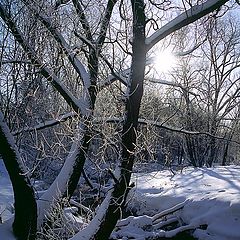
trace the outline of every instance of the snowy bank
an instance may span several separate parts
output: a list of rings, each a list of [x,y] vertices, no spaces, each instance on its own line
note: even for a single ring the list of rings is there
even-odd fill
[[[136,187],[130,197],[129,207],[138,215],[145,215],[152,216],[157,213],[161,212],[187,200],[184,205],[183,209],[179,210],[172,219],[172,222],[176,217],[189,226],[197,228],[192,235],[197,238],[207,240],[240,240],[240,166],[229,166],[227,167],[217,167],[209,169],[207,168],[195,169],[191,168],[185,169],[180,173],[174,175],[169,171],[154,172],[145,174],[134,174],[133,179],[136,183]],[[125,232],[130,230],[128,225],[120,231]],[[130,224],[134,225],[133,219]],[[135,231],[139,230],[135,226]],[[134,232],[134,227],[130,229]],[[146,221],[146,216],[143,220]]]
[[[12,216],[13,210],[13,205],[12,207],[13,201],[13,192],[12,185],[10,180],[6,169],[2,160],[0,158],[0,215],[1,219],[3,222],[10,218]]]
[[[199,169],[189,168],[185,169],[181,172],[174,175],[169,171],[159,171],[144,173],[135,173],[132,178],[136,185],[135,189],[131,193],[129,197],[129,207],[138,217],[131,216],[118,222],[116,230],[112,235],[112,238],[125,239],[132,237],[138,240],[153,239],[161,236],[170,238],[178,232],[184,231],[188,229],[193,231],[193,236],[201,240],[240,240],[240,166],[226,166],[228,167],[203,168]],[[10,207],[13,202],[12,190],[10,181],[1,161],[0,162],[0,209],[5,210],[1,213],[4,221],[11,216]],[[0,224],[0,237],[4,236],[4,240],[9,240],[13,239],[11,228],[11,222],[5,222],[5,224]],[[168,231],[162,227],[178,221],[184,223],[176,229]]]

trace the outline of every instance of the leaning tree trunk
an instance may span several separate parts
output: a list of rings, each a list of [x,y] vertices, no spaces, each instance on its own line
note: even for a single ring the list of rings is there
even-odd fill
[[[108,1],[104,17],[100,29],[100,33],[98,37],[97,41],[94,41],[88,28],[89,25],[86,18],[81,18],[81,22],[88,40],[92,44],[89,48],[88,64],[89,72],[89,78],[90,84],[87,88],[87,93],[85,97],[88,104],[88,108],[87,113],[83,116],[82,125],[82,136],[76,144],[76,147],[73,146],[73,152],[71,149],[68,160],[69,160],[71,164],[65,163],[60,173],[51,186],[47,192],[43,195],[41,203],[39,203],[44,211],[44,212],[40,214],[44,214],[49,211],[49,204],[47,209],[44,205],[47,198],[50,202],[51,201],[58,198],[66,197],[70,198],[73,194],[76,188],[83,170],[84,165],[86,160],[86,155],[88,151],[93,135],[92,126],[92,122],[97,94],[97,84],[99,64],[99,59],[103,44],[105,40],[107,31],[114,6],[116,4],[116,0],[108,0]],[[62,182],[63,177],[66,180],[61,192],[61,194],[55,191],[54,196],[52,193],[58,184],[58,182]],[[77,1],[73,1],[74,6],[75,5],[77,12],[82,17],[84,13],[82,12],[81,7]],[[54,30],[48,25],[46,25],[50,32],[54,33]],[[40,226],[42,223],[43,215],[38,222]],[[68,169],[69,176],[65,177],[66,173],[65,169]],[[93,50],[93,45],[95,47]],[[55,37],[57,36],[53,34]]]
[[[143,91],[143,84],[145,69],[146,54],[145,39],[145,25],[144,2],[143,0],[132,0],[133,20],[133,54],[128,93],[129,94],[126,106],[126,116],[123,128],[122,141],[122,158],[120,166],[120,177],[115,182],[113,191],[109,200],[109,204],[96,232],[91,238],[97,240],[108,239],[116,224],[121,215],[121,214],[129,188],[129,184],[131,176],[134,159],[134,155],[136,140],[136,134],[138,122],[139,112]]]
[[[32,240],[36,238],[37,214],[37,208],[34,191],[31,186],[30,181],[25,172],[22,166],[21,159],[9,129],[6,124],[3,115],[0,111],[0,154],[3,159],[5,165],[11,180],[13,188],[15,201],[14,205],[15,209],[15,218],[13,224],[13,231],[16,236],[19,240]]]

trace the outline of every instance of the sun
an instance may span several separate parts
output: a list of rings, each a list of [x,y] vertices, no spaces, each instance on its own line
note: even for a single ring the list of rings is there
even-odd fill
[[[166,50],[157,53],[154,58],[154,69],[159,73],[166,73],[172,70],[173,68],[176,64],[176,58],[172,53],[171,51]]]

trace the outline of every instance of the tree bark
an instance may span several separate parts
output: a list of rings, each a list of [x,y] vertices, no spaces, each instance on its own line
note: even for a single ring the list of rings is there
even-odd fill
[[[20,156],[15,145],[14,140],[4,120],[2,113],[0,111],[0,154],[3,159],[5,165],[11,180],[13,188],[15,201],[14,205],[15,209],[15,218],[13,224],[13,231],[16,237],[20,240],[33,240],[36,238],[37,222],[37,206],[35,198],[34,190],[31,186],[30,180],[27,176],[22,166]]]
[[[129,186],[134,160],[134,154],[136,142],[136,136],[140,106],[143,93],[143,84],[145,69],[146,56],[145,33],[145,25],[144,2],[143,0],[132,0],[133,22],[133,54],[130,77],[130,83],[128,90],[129,95],[127,100],[126,109],[126,117],[124,122],[122,138],[122,157],[120,167],[120,176],[117,182],[115,182],[113,191],[105,215],[100,224],[97,231],[92,238],[97,240],[108,239],[116,224],[121,215],[122,209],[124,206],[127,194],[129,190]]]

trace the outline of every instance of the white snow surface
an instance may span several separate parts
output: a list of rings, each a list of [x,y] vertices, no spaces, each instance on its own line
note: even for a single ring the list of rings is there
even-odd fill
[[[147,215],[151,216],[159,212],[161,212],[187,200],[183,209],[175,214],[182,219],[187,225],[197,227],[201,225],[207,225],[206,230],[198,229],[193,233],[195,237],[202,240],[240,240],[240,166],[229,166],[225,167],[221,167],[196,169],[192,168],[185,169],[180,173],[174,175],[169,171],[153,172],[145,174],[135,174],[132,180],[136,182],[136,187],[130,196],[129,205],[135,208],[138,215]]]
[[[9,178],[7,171],[2,160],[0,158],[0,216],[3,222],[10,218],[12,215],[12,211],[13,195],[13,191],[10,179]],[[0,235],[1,237],[1,233]]]
[[[123,226],[121,234],[122,239],[127,239],[132,236],[139,240],[154,234],[143,230],[143,225],[151,225],[157,219],[151,216],[173,207],[177,204],[183,203],[184,207],[175,213],[173,217],[168,220],[173,222],[175,218],[180,218],[185,222],[186,226],[181,227],[181,229],[190,229],[197,228],[194,232],[194,236],[201,240],[240,240],[240,166],[213,167],[211,168],[187,168],[174,175],[168,170],[144,173],[135,173],[132,178],[136,185],[129,197],[129,206],[134,208],[139,217],[132,217],[119,221],[118,226]],[[0,159],[0,209],[6,209],[13,201],[12,191],[10,181]],[[0,224],[0,239],[9,240],[14,239],[11,230],[11,224],[6,220],[12,216],[6,210],[1,216],[5,224]],[[175,230],[165,233],[158,229],[159,236],[169,236],[173,235]],[[201,229],[197,227],[206,225],[206,229]],[[116,236],[120,234],[115,232],[112,236]],[[80,233],[74,239],[79,239]]]
[[[7,171],[5,167],[2,159],[0,159],[0,213],[1,221],[5,223],[4,224],[0,224],[0,239],[3,240],[13,240],[15,239],[13,235],[11,225],[12,227],[12,222],[13,218],[10,218],[14,215],[12,213],[13,195],[13,191],[10,179],[9,178]]]

